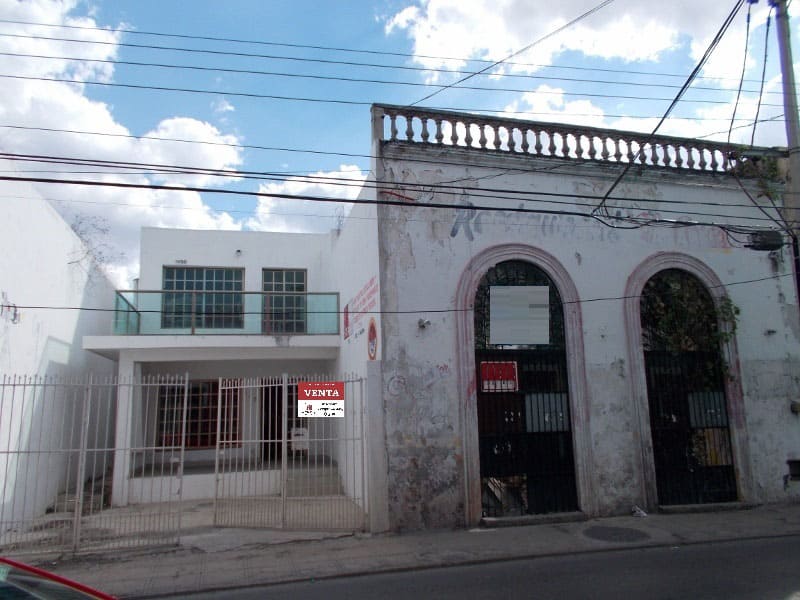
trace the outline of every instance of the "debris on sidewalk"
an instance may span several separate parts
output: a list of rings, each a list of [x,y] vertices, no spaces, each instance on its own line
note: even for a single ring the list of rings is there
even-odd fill
[[[646,517],[649,515],[644,510],[637,505],[632,506],[632,515],[636,517]]]

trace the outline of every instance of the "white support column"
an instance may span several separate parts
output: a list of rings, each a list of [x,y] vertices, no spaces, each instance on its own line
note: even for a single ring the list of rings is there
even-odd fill
[[[118,366],[118,384],[114,462],[112,490],[112,505],[116,507],[127,506],[129,497],[129,486],[131,467],[131,451],[133,439],[134,409],[136,390],[136,383],[140,380],[141,366],[125,354],[121,353]]]

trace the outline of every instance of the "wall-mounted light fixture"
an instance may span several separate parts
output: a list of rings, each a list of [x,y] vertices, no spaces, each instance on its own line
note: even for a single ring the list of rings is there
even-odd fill
[[[431,324],[430,320],[420,318],[418,322],[418,326],[420,329],[424,329],[431,325]]]

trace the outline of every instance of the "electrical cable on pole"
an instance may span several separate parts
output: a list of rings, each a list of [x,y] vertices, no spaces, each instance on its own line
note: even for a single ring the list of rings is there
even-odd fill
[[[734,18],[743,5],[745,0],[737,0],[733,8],[712,40],[704,54],[688,77],[686,81],[664,113],[650,134],[649,139],[639,146],[633,159],[629,161],[609,187],[601,201],[591,213],[595,214],[601,213],[607,216],[606,200],[627,174],[642,151],[644,146],[651,143],[652,139],[698,75],[730,26]]]
[[[797,238],[800,233],[799,217],[800,213],[800,181],[800,122],[798,118],[798,109],[790,39],[790,26],[786,0],[769,0],[776,12],[775,18],[782,74],[784,98],[784,109],[789,157],[789,166],[786,185],[784,192],[784,217],[790,230],[792,249],[793,263],[795,274],[798,307],[800,310],[800,245]]]
[[[497,66],[527,51],[533,47],[568,28],[598,11],[615,0],[604,0],[597,5],[555,30],[551,32],[500,60],[495,62],[476,72],[471,73],[452,83],[441,87],[441,88],[408,105],[409,107],[417,105],[448,89],[459,86],[462,83],[474,77],[488,72]]]

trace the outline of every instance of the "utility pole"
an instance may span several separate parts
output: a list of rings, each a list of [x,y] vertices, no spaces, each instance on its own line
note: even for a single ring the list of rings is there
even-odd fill
[[[789,165],[784,197],[784,215],[791,237],[793,262],[798,294],[798,304],[800,304],[800,247],[798,243],[798,234],[800,234],[800,123],[798,119],[798,108],[790,40],[790,25],[787,7],[787,0],[770,0],[770,5],[776,9],[776,31],[778,39],[783,86],[784,109],[789,157]]]

